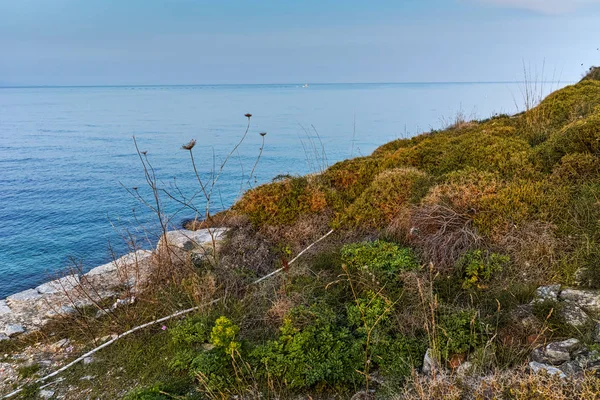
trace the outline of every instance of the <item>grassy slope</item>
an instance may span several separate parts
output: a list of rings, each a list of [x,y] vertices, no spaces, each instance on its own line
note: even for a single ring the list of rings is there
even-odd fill
[[[199,264],[198,275],[191,282],[211,282],[214,298],[226,293],[227,300],[210,311],[167,324],[167,332],[159,329],[135,335],[99,354],[95,363],[83,365],[66,374],[67,398],[78,398],[78,394],[111,399],[135,387],[148,388],[130,395],[130,399],[292,397],[310,392],[312,398],[345,398],[368,385],[385,399],[413,389],[405,398],[418,398],[424,384],[413,376],[413,368],[420,368],[426,347],[434,348],[448,367],[467,359],[483,374],[520,367],[536,342],[574,336],[588,343],[591,332],[587,328],[575,332],[544,307],[533,310],[533,320],[526,326],[518,312],[539,284],[555,282],[594,287],[600,283],[600,80],[587,79],[551,94],[538,107],[515,116],[500,116],[481,122],[464,122],[444,130],[384,144],[369,156],[339,162],[317,176],[292,177],[250,190],[231,210],[233,231],[225,245],[217,268]],[[254,278],[278,266],[333,227],[337,231],[284,274],[257,287],[245,286]],[[520,379],[517,371],[512,377],[496,381],[498,393],[523,391],[527,387],[552,388],[553,382]],[[203,290],[205,283],[190,285],[190,278],[181,279],[183,296]],[[574,385],[573,397],[598,387],[598,380],[585,381],[585,385]],[[441,386],[439,399],[461,389]],[[89,374],[94,380],[79,380]]]
[[[424,226],[431,237],[436,221],[422,221],[427,212],[444,207],[480,238],[478,244],[510,255],[538,281],[558,281],[569,284],[575,283],[577,270],[586,269],[587,283],[592,284],[598,243],[596,204],[599,190],[600,120],[600,80],[587,79],[549,95],[537,108],[515,116],[500,116],[485,121],[463,123],[445,130],[394,141],[381,146],[370,156],[340,162],[317,176],[293,178],[260,187],[248,192],[233,209],[247,216],[256,227],[291,226],[312,214],[327,214],[329,225],[343,229],[378,231],[393,229],[400,239],[414,245],[440,267],[453,265],[459,252],[435,250],[439,243],[428,243],[428,238],[408,235],[410,228]],[[530,245],[515,245],[516,239],[533,241]],[[544,243],[536,243],[536,238],[544,238]],[[527,246],[534,253],[526,255]]]

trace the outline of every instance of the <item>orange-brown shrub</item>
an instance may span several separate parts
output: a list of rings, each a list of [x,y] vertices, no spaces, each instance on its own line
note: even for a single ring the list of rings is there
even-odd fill
[[[380,162],[379,158],[373,157],[361,157],[340,162],[327,169],[323,174],[317,177],[322,187],[326,189],[328,199],[333,208],[339,211],[343,209],[361,195],[362,193],[371,183],[380,170]]]
[[[431,183],[427,174],[412,168],[400,168],[385,171],[378,175],[371,184],[362,194],[346,211],[342,217],[342,222],[348,226],[379,229],[386,227],[404,210],[411,204],[415,203],[425,194]]]
[[[260,186],[245,193],[243,197],[233,206],[233,211],[246,215],[255,226],[271,225],[292,225],[302,214],[317,213],[323,211],[327,206],[327,200],[325,194],[316,184],[314,177],[293,177],[280,182],[276,182]]]

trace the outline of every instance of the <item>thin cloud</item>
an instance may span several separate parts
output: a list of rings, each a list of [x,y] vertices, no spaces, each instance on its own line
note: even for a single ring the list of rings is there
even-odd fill
[[[505,7],[524,9],[536,12],[550,14],[560,14],[572,12],[589,6],[600,5],[600,0],[476,0],[483,3],[492,4]]]

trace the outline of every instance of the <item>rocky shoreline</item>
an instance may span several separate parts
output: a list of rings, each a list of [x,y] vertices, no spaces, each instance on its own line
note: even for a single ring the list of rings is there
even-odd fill
[[[171,248],[186,251],[193,250],[203,252],[216,240],[222,239],[227,229],[221,228],[214,228],[195,231],[183,230],[168,231],[165,238],[160,240],[155,250],[137,250],[106,264],[98,266],[83,274],[70,274],[9,296],[0,300],[0,340],[7,340],[18,335],[38,330],[54,318],[75,314],[77,310],[84,307],[97,306],[99,315],[106,311],[101,305],[114,298],[113,308],[133,302],[136,294],[148,280],[156,261],[156,256],[166,243]]]

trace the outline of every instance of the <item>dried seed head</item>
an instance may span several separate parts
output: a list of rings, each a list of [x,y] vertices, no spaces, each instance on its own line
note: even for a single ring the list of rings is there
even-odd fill
[[[195,145],[197,140],[193,139],[188,143],[183,145],[182,148],[182,149],[187,150],[191,150]]]
[[[146,154],[147,156],[147,151],[140,151],[141,154],[145,156]]]
[[[267,133],[266,132],[262,132],[261,131],[260,136],[264,136],[262,137],[266,136]]]
[[[246,117],[249,119],[252,117],[252,114],[248,113],[246,113],[245,116]]]

